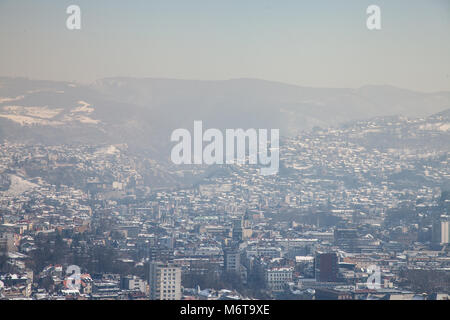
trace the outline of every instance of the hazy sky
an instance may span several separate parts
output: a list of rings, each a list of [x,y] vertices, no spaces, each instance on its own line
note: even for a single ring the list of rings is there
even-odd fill
[[[24,76],[37,79],[66,80],[88,82],[104,77],[119,76],[203,79],[257,78],[318,87],[357,87],[368,84],[387,84],[424,91],[450,90],[450,0],[341,0],[292,0],[141,0],[137,1],[93,0],[52,1],[46,0],[0,0],[0,76]],[[366,27],[366,8],[371,4],[380,5],[382,12],[382,31],[369,31]],[[82,13],[82,30],[72,32],[66,28],[66,8],[71,4],[80,5]]]

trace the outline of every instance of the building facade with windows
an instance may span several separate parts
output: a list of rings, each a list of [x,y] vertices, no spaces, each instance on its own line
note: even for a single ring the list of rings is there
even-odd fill
[[[149,268],[149,278],[150,300],[181,300],[181,268],[171,263],[167,264],[159,262],[151,262]]]

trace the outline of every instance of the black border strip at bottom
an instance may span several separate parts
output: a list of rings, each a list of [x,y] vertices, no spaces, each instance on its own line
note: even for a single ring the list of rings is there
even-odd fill
[[[292,301],[264,301],[260,300],[246,301],[228,301],[223,300],[219,301],[0,301],[0,318],[6,319],[6,315],[21,315],[28,314],[32,316],[55,316],[59,318],[69,315],[78,316],[89,315],[93,317],[103,314],[123,314],[126,318],[165,319],[169,320],[214,319],[283,319],[322,318],[326,316],[358,318],[367,317],[403,317],[407,314],[426,311],[427,306],[434,313],[439,312],[439,308],[443,308],[444,315],[450,305],[450,301]]]

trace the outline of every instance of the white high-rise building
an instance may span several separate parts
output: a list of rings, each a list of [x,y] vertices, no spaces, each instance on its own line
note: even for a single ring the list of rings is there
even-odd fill
[[[442,221],[441,222],[441,244],[449,244],[450,242],[450,227],[449,229],[450,224],[450,220],[448,218]]]
[[[159,262],[150,262],[149,274],[150,300],[181,300],[181,268],[173,264],[167,264]]]

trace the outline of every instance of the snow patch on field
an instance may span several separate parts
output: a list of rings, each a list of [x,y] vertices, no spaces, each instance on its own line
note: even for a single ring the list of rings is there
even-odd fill
[[[8,196],[16,196],[21,195],[21,194],[37,187],[39,186],[26,180],[16,175],[11,175],[10,174],[11,184],[8,190],[3,192],[3,195]]]
[[[115,154],[120,153],[120,150],[115,147],[114,145],[111,145],[107,147],[104,147],[100,149],[95,152],[97,154],[106,154],[111,155]]]
[[[18,96],[14,98],[8,97],[0,97],[0,103],[10,102],[14,101],[18,101],[24,99],[24,96],[22,95],[20,96]]]
[[[90,106],[92,105],[84,101],[78,101],[78,103],[80,106],[75,108],[71,110],[71,112],[76,113],[84,112],[85,113],[92,113],[94,110],[95,109]]]
[[[78,101],[79,106],[71,110],[71,113],[67,116],[65,118],[66,121],[74,120],[85,124],[97,124],[101,122],[98,120],[93,119],[88,116],[90,114],[94,111],[94,108],[88,103],[84,101],[80,100],[81,101]]]
[[[23,126],[28,125],[58,126],[74,122],[79,122],[85,124],[97,124],[101,121],[90,118],[89,116],[95,109],[88,103],[84,101],[78,101],[78,106],[72,109],[69,113],[64,115],[62,119],[52,120],[63,112],[64,108],[50,108],[47,106],[40,106],[26,107],[14,105],[6,106],[0,109],[0,117],[6,118]]]
[[[0,114],[0,117],[8,119],[17,123],[23,126],[26,125],[53,125],[51,126],[57,125],[61,125],[64,123],[57,121],[51,121],[39,118],[35,118],[27,116],[11,114]]]
[[[48,108],[48,106],[34,106],[30,107],[16,106],[6,106],[2,108],[2,110],[8,112],[8,115],[20,115],[24,116],[40,118],[45,119],[49,119],[53,118],[59,114],[60,114],[63,109],[59,108],[55,109]]]
[[[450,123],[430,123],[428,124],[420,125],[419,128],[419,130],[430,131],[440,131],[445,132],[450,130]]]
[[[57,125],[62,123],[58,121],[49,121],[52,119],[59,114],[60,114],[63,109],[51,109],[46,106],[42,107],[36,107],[10,106],[6,106],[2,108],[3,113],[0,113],[0,117],[6,118],[17,123],[21,125],[32,125],[36,124],[45,125]]]
[[[63,109],[59,108],[60,109],[50,109],[47,107],[25,107],[25,111],[28,116],[36,117],[46,119],[51,119],[60,114]]]

